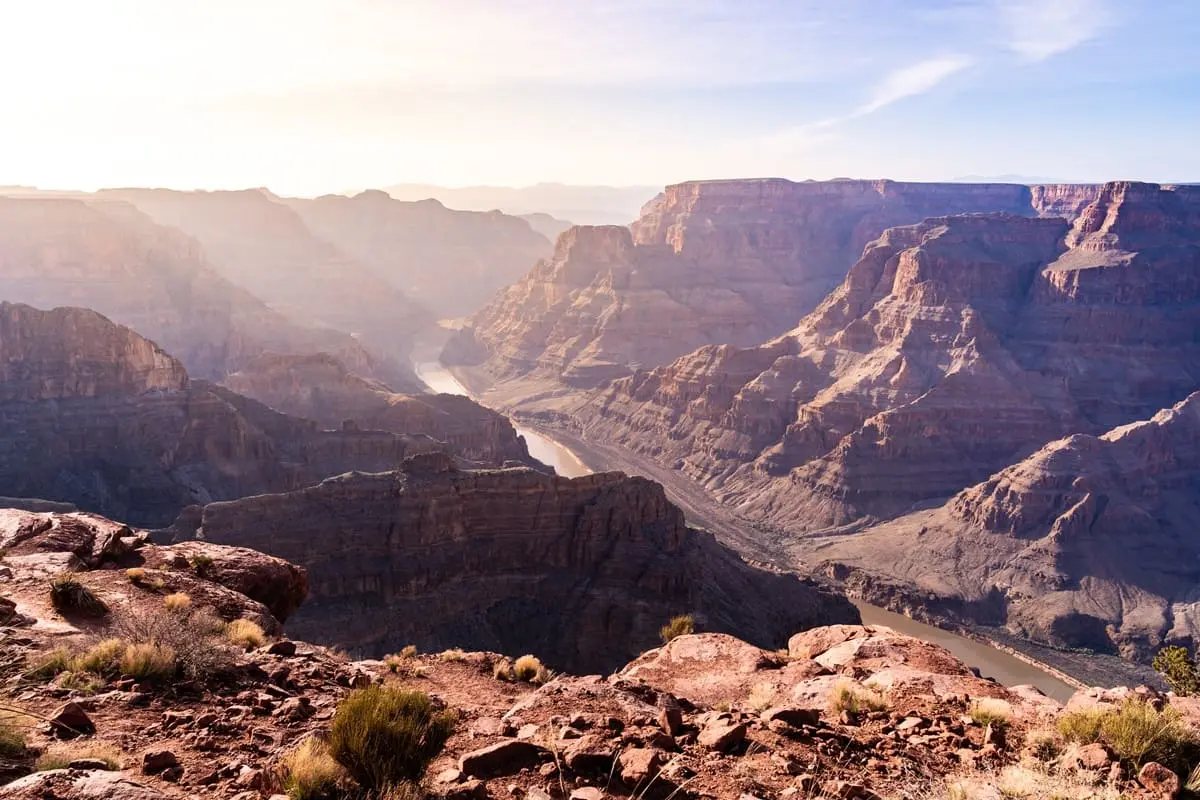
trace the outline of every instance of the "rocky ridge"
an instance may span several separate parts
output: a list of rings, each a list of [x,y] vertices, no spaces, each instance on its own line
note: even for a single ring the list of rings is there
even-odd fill
[[[503,466],[507,462],[538,467],[543,466],[531,457],[524,442],[507,418],[463,396],[444,394],[405,395],[392,392],[385,384],[351,373],[338,359],[326,354],[301,356],[263,356],[223,381],[224,386],[287,414],[313,420],[327,427],[340,427],[349,420],[361,429],[380,430],[404,434],[424,434],[447,443],[454,453],[467,460],[490,466]]]
[[[576,800],[832,797],[861,798],[940,795],[948,784],[973,797],[1166,797],[1177,795],[1182,780],[1163,764],[1129,762],[1103,744],[1065,745],[1053,722],[1066,711],[1115,709],[1123,703],[1174,710],[1193,731],[1200,713],[1192,701],[1147,690],[1080,691],[1065,707],[1027,687],[1004,687],[978,677],[943,649],[878,626],[838,625],[796,633],[785,648],[770,652],[717,632],[685,635],[644,653],[608,676],[555,675],[541,686],[506,679],[504,655],[458,650],[352,662],[319,646],[280,637],[280,622],[305,596],[304,570],[251,551],[206,543],[155,546],[145,535],[93,516],[0,512],[0,545],[7,549],[0,571],[0,608],[13,609],[0,659],[0,704],[37,716],[0,763],[0,797],[16,800],[157,800],[188,797],[281,798],[279,763],[311,736],[326,736],[335,707],[352,689],[377,683],[425,692],[455,715],[454,733],[429,768],[420,797]],[[61,653],[82,652],[104,637],[131,636],[129,622],[173,616],[178,625],[196,626],[210,619],[258,621],[266,639],[238,647],[214,637],[207,645],[222,659],[194,678],[164,683],[96,673],[82,689],[80,673],[49,668]],[[58,613],[49,601],[48,579],[64,567],[109,606],[103,617]],[[187,610],[166,611],[164,596],[185,593],[194,600]]]
[[[540,382],[586,388],[673,360],[697,347],[710,344],[755,345],[787,331],[837,285],[864,246],[888,228],[937,216],[965,212],[1004,212],[1033,216],[1038,210],[1028,187],[1016,185],[917,184],[882,181],[794,182],[774,179],[690,182],[671,186],[646,206],[632,228],[579,226],[561,234],[553,254],[477,313],[445,349],[442,362],[455,367],[476,387],[514,381],[514,397],[537,393]]]
[[[129,204],[87,196],[89,200],[37,197],[0,197],[0,299],[42,307],[87,306],[148,336],[178,357],[195,377],[218,380],[264,353],[331,352],[360,373],[392,380],[403,379],[406,369],[378,363],[354,338],[342,332],[304,326],[274,310],[220,275],[195,240],[155,222]]]
[[[168,525],[186,506],[270,491],[291,490],[352,469],[386,470],[415,453],[444,450],[448,446],[427,437],[351,428],[327,431],[314,422],[281,414],[259,403],[207,382],[190,379],[183,365],[152,342],[88,309],[68,308],[43,311],[24,305],[0,304],[0,412],[0,495],[59,501],[141,525]]]
[[[804,561],[822,557],[829,545],[824,534],[839,533],[837,548],[854,551],[856,533],[872,523],[939,502],[1028,456],[1050,441],[1076,433],[1095,436],[1173,406],[1200,385],[1200,350],[1195,345],[1200,303],[1195,267],[1200,256],[1199,192],[1192,188],[1111,182],[1082,198],[1052,195],[1056,208],[1080,208],[1075,220],[963,214],[890,230],[866,249],[841,285],[791,333],[756,348],[714,346],[616,382],[579,406],[564,405],[541,414],[543,424],[567,424],[584,437],[621,445],[676,469],[743,514],[794,534],[783,556]],[[1129,520],[1135,532],[1158,542],[1160,522]],[[1109,579],[1095,563],[1072,571],[1078,580]],[[1187,513],[1172,502],[1163,508],[1186,526]],[[1109,583],[1133,592],[1132,572]],[[894,570],[886,560],[872,559],[872,569],[887,575]],[[948,571],[937,584],[954,594]],[[1091,635],[1066,637],[1074,644],[1086,644]],[[1114,620],[1112,602],[1101,618]],[[1030,625],[1044,634],[1053,624]]]
[[[529,469],[460,470],[442,453],[413,457],[394,473],[344,475],[301,490],[208,504],[200,516],[175,526],[176,540],[194,535],[208,542],[250,547],[306,566],[313,584],[308,605],[289,623],[294,634],[378,657],[411,643],[423,649],[458,647],[537,653],[555,667],[597,672],[615,667],[654,641],[661,625],[673,615],[693,612],[707,629],[731,631],[765,645],[779,646],[791,631],[823,623],[857,620],[857,611],[845,601],[795,578],[752,569],[708,535],[686,528],[681,510],[668,502],[660,485],[614,472],[567,480]]]
[[[380,191],[366,191],[354,196],[328,195],[313,199],[288,199],[284,201],[316,234],[352,256],[374,274],[375,279],[412,295],[442,317],[461,317],[479,308],[499,289],[520,276],[533,263],[551,253],[551,243],[525,220],[496,211],[480,212],[448,209],[436,200],[399,201]]]

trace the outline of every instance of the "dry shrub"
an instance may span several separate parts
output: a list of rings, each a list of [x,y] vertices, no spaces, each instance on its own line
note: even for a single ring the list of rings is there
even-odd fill
[[[172,647],[154,642],[129,644],[122,654],[119,666],[120,673],[123,677],[149,681],[166,682],[174,678],[178,669],[177,655]]]
[[[44,681],[53,678],[61,673],[71,670],[74,665],[74,655],[67,647],[58,647],[46,653],[32,661],[31,668],[25,673],[25,677]]]
[[[1200,743],[1177,709],[1167,705],[1161,711],[1140,698],[1128,697],[1117,708],[1098,708],[1060,714],[1057,724],[1060,732],[1067,741],[1085,743],[1098,741],[1104,743],[1128,766],[1138,768],[1150,761],[1157,761],[1185,775],[1200,751]]]
[[[776,693],[776,687],[772,684],[764,682],[758,683],[751,687],[749,694],[747,703],[750,708],[757,712],[761,712],[769,708],[774,700]]]
[[[1061,713],[1055,722],[1058,731],[1066,741],[1082,744],[1089,744],[1100,741],[1103,719],[1111,711],[1100,707]]]
[[[830,702],[830,708],[835,713],[847,712],[851,714],[886,710],[888,706],[886,698],[880,693],[848,680],[839,682],[835,685]]]
[[[164,606],[168,611],[177,612],[182,612],[188,610],[192,604],[192,599],[187,593],[181,592],[177,592],[164,596],[163,601]]]
[[[516,679],[513,663],[509,658],[503,658],[496,661],[493,666],[493,675],[494,679],[513,683]]]
[[[415,658],[418,654],[418,648],[414,645],[407,645],[399,652],[400,658],[409,659]]]
[[[126,579],[135,584],[140,584],[146,579],[146,573],[145,569],[138,567],[130,568],[125,571]]]
[[[279,765],[283,788],[290,800],[323,800],[341,795],[341,786],[346,782],[347,772],[332,756],[328,745],[325,741],[311,737],[304,740],[299,747],[283,757]]]
[[[430,762],[439,754],[454,728],[455,718],[450,711],[438,711],[426,693],[376,685],[352,692],[338,707],[332,722],[329,743],[330,752],[364,790],[376,792],[420,780]]]
[[[247,650],[263,646],[266,642],[266,636],[261,626],[251,620],[243,619],[236,619],[227,624],[225,631],[226,637],[230,642]]]
[[[225,623],[210,613],[190,608],[184,612],[169,612],[164,609],[131,610],[119,616],[111,631],[128,644],[154,645],[174,653],[179,675],[190,680],[204,680],[229,673],[237,664],[237,653],[223,638]]]
[[[0,758],[17,758],[24,754],[26,743],[25,731],[33,727],[35,721],[18,710],[4,706],[0,706]]]
[[[122,656],[126,648],[126,643],[118,638],[108,638],[98,642],[86,651],[74,659],[72,670],[88,672],[100,675],[110,676],[118,672]]]
[[[684,635],[689,635],[694,633],[694,618],[690,615],[679,615],[674,617],[665,625],[660,630],[660,638],[664,644],[668,643],[679,636]]]
[[[79,613],[91,616],[102,616],[109,611],[108,605],[70,573],[61,573],[50,582],[50,599],[53,607],[61,613]]]
[[[977,724],[983,726],[991,726],[995,728],[1004,728],[1009,724],[1012,714],[1012,707],[1008,702],[997,698],[984,698],[974,702],[971,707],[969,713],[970,718]]]
[[[201,577],[208,577],[212,571],[214,563],[214,559],[210,556],[203,554],[197,554],[191,557],[190,563],[196,574]]]
[[[461,662],[466,660],[466,653],[460,648],[454,648],[443,651],[439,654],[439,658],[443,661],[448,662]]]
[[[515,678],[518,680],[532,683],[537,681],[538,677],[546,671],[545,668],[537,657],[529,653],[518,658],[514,663],[513,670]]]
[[[81,742],[54,744],[41,754],[35,763],[35,770],[39,772],[67,768],[71,762],[84,759],[102,762],[107,770],[116,771],[121,769],[121,751],[107,743],[92,740]]]

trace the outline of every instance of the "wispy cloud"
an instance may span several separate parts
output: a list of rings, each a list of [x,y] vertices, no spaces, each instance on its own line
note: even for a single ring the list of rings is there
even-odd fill
[[[807,149],[833,138],[834,129],[846,122],[874,113],[899,101],[929,92],[954,75],[973,65],[974,59],[962,54],[949,54],[918,62],[892,71],[884,76],[867,94],[867,100],[844,114],[793,127],[772,134],[765,139],[768,146],[792,150]]]
[[[1000,17],[1009,35],[1008,46],[1023,59],[1033,62],[1041,61],[1070,50],[1096,37],[1112,20],[1112,14],[1102,0],[999,0]]]

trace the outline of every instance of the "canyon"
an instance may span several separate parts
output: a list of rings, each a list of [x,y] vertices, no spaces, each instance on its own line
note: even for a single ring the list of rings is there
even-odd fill
[[[876,555],[900,552],[899,525],[871,526],[930,508],[1020,462],[1034,487],[1050,481],[1029,458],[1049,442],[1074,435],[1118,437],[1122,426],[1151,418],[1189,397],[1200,377],[1198,259],[1200,255],[1200,192],[1193,187],[1115,182],[1096,187],[1032,187],[1033,202],[1048,215],[972,214],[939,217],[891,229],[867,246],[840,285],[790,332],[757,346],[710,345],[657,368],[637,370],[590,394],[531,390],[517,419],[630,451],[697,486],[758,528],[782,562],[815,569],[844,555],[883,581],[922,575],[912,598],[931,592],[964,619],[1003,625],[1030,637],[1060,645],[1113,650],[1144,659],[1162,641],[1191,641],[1187,574],[1148,588],[1133,555],[1143,547],[1183,557],[1180,531],[1187,529],[1194,487],[1187,471],[1158,486],[1165,496],[1152,513],[1135,514],[1136,501],[1120,506],[1129,544],[1121,547],[1096,528],[1089,544],[1100,551],[1085,559],[1074,549],[1039,560],[1026,553],[1020,581],[997,566],[1009,544],[960,532],[963,540],[997,547],[974,555],[989,564],[956,586],[955,567],[944,553],[921,566]],[[1038,516],[1045,498],[1037,493],[1008,492],[994,502],[1033,507],[1004,513]],[[1121,447],[1134,476],[1155,468],[1158,450]],[[987,512],[963,524],[991,525]],[[929,552],[950,540],[931,536]],[[1065,600],[1040,603],[1061,590]]]
[[[475,390],[493,387],[496,404],[511,407],[527,397],[565,386],[584,389],[668,362],[705,344],[752,346],[788,331],[840,282],[864,246],[892,226],[917,223],[926,218],[966,212],[1003,212],[1031,216],[1052,205],[1069,203],[1074,194],[1049,186],[1038,192],[1021,185],[922,184],[854,180],[798,183],[780,179],[690,182],[671,186],[645,205],[631,228],[578,226],[560,235],[554,253],[469,319],[465,327],[448,342],[441,359]]]
[[[411,457],[395,472],[343,475],[300,490],[205,505],[201,514],[173,527],[175,542],[197,537],[206,542],[247,547],[305,566],[310,578],[310,600],[288,623],[294,634],[377,657],[412,644],[425,651],[453,647],[536,653],[554,668],[590,672],[609,670],[654,644],[661,626],[674,615],[690,613],[705,630],[731,632],[767,647],[782,647],[791,631],[820,624],[858,621],[858,612],[846,600],[799,579],[750,567],[709,535],[686,528],[682,513],[653,482],[612,472],[568,480],[529,469],[459,470],[445,453]]]

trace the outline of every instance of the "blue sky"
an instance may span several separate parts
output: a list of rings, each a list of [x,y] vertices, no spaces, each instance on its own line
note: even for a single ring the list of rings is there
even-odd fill
[[[962,176],[1015,174],[1066,180],[1138,179],[1200,181],[1200,0],[1129,0],[689,0],[207,0],[42,0],[38,4],[0,0],[7,8],[0,40],[5,122],[0,128],[0,182],[86,188],[128,184],[215,188],[265,185],[285,193],[315,193],[399,182],[518,185],[539,182],[659,184],[697,178],[775,175],[797,179],[848,176],[933,180]]]

